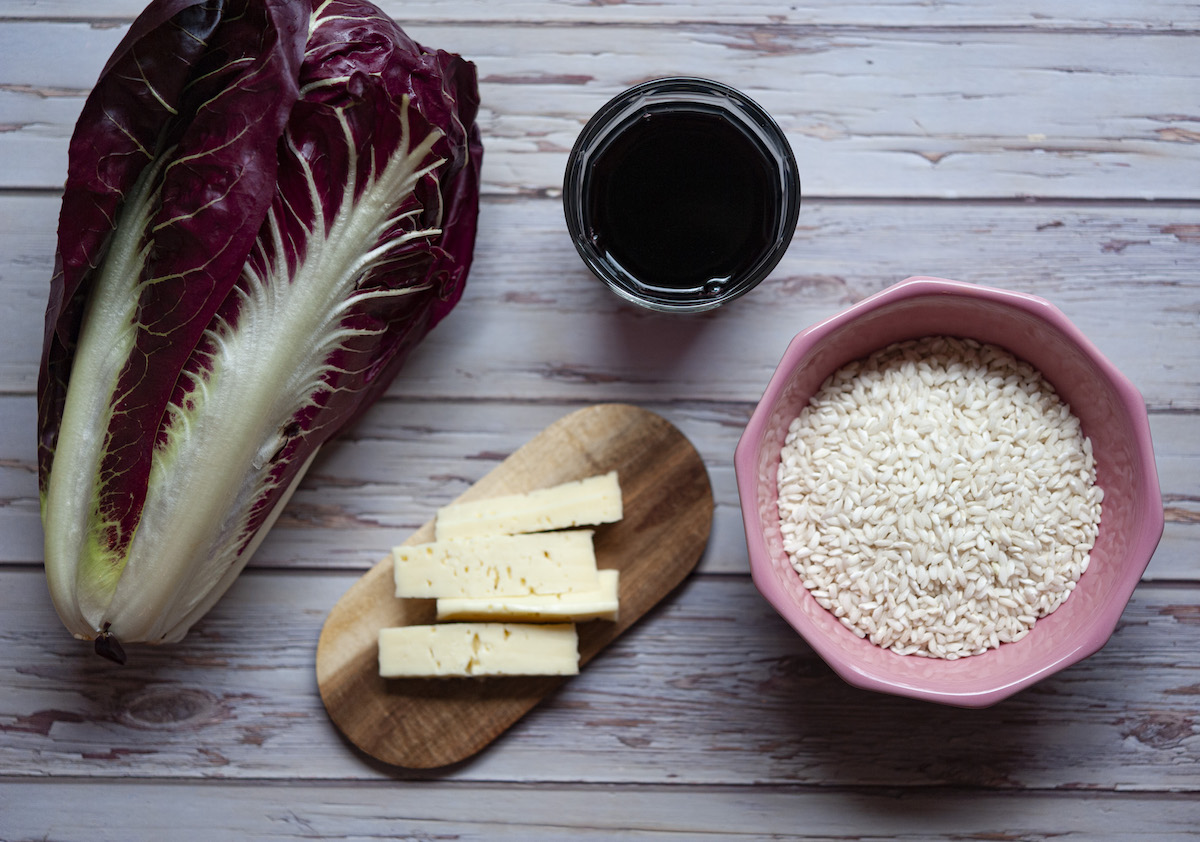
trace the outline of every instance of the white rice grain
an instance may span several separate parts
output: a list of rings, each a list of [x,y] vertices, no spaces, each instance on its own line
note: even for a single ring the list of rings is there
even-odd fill
[[[898,653],[952,659],[973,655],[1023,638],[1036,621],[1058,609],[1088,566],[1101,515],[1102,490],[1097,486],[1091,443],[1083,436],[1078,420],[1036,369],[996,346],[951,337],[928,337],[895,344],[842,368],[829,377],[789,428],[778,474],[780,524],[789,558],[813,596],[857,635]]]

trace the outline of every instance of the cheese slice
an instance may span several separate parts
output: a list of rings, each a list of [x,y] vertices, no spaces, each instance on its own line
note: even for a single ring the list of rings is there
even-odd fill
[[[409,598],[520,596],[594,590],[599,586],[591,530],[572,530],[561,532],[473,537],[394,547],[393,551],[396,597]]]
[[[447,623],[381,629],[379,633],[379,673],[384,678],[411,677],[460,677],[483,676],[574,675],[579,672],[578,637],[573,624]]]
[[[596,590],[566,593],[509,597],[459,598],[438,598],[436,608],[438,620],[502,620],[526,622],[578,622],[595,619],[618,620],[618,602],[619,572],[614,569],[597,570],[599,586]]]
[[[529,533],[619,521],[623,514],[622,497],[616,471],[523,494],[506,495],[482,500],[453,504],[439,509],[435,522],[435,538],[439,540],[477,535]]]

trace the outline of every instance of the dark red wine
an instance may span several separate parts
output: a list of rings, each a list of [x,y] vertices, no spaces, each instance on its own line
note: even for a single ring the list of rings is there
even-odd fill
[[[593,158],[584,187],[588,235],[600,255],[627,277],[629,283],[647,293],[720,295],[730,281],[748,272],[774,244],[780,224],[781,193],[776,160],[755,137],[721,113],[696,106],[669,105],[643,111],[623,126]]]
[[[735,89],[708,79],[672,77],[644,82],[621,92],[592,116],[573,145],[564,176],[563,208],[572,243],[591,272],[617,295],[646,308],[664,312],[701,312],[723,305],[751,290],[773,270],[791,243],[800,207],[800,182],[795,158],[782,130],[761,107]]]

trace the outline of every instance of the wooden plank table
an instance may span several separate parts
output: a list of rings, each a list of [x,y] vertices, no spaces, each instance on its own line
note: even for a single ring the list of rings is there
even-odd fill
[[[1200,6],[1183,0],[1015,2],[586,2],[449,0],[382,4],[420,42],[461,53],[479,66],[486,157],[477,257],[464,300],[419,350],[384,399],[345,437],[324,451],[244,576],[181,645],[140,651],[124,669],[98,659],[61,628],[45,594],[34,453],[36,376],[67,141],[87,90],[142,2],[138,0],[11,0],[0,5],[0,704],[0,840],[500,839],[1194,839],[1200,837],[1200,61]],[[802,328],[911,274],[931,274],[1040,294],[1062,308],[1141,389],[1150,408],[1167,519],[1165,536],[1114,637],[1099,654],[988,710],[955,710],[854,690],[840,681],[759,597],[750,582],[732,467],[733,446],[787,341]],[[420,772],[379,765],[356,752],[329,722],[316,691],[313,653],[327,611],[367,568],[517,447],[569,411],[601,401],[628,401],[665,415],[693,441],[706,461],[716,500],[715,528],[696,575],[572,680],[478,757],[447,768]],[[559,196],[565,156],[586,119],[616,92],[647,77],[703,74],[741,88],[775,114],[799,159],[805,196],[794,244],[771,278],[750,296],[706,316],[673,319],[629,308],[592,281],[566,237]]]

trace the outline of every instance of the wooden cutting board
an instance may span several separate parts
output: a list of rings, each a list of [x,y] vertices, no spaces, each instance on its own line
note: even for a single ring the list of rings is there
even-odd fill
[[[711,529],[713,504],[711,488],[703,460],[683,434],[659,415],[627,404],[602,404],[578,410],[552,424],[465,492],[460,501],[528,491],[616,469],[622,490],[625,517],[619,522],[595,527],[595,545],[598,567],[620,569],[620,621],[591,621],[578,626],[581,667],[679,585],[698,563]],[[334,724],[360,749],[384,763],[414,768],[431,768],[458,762],[480,751],[569,678],[555,677],[513,677],[477,679],[381,679],[378,674],[377,634],[382,627],[434,622],[434,600],[398,600],[394,595],[392,558],[390,553],[347,591],[330,612],[319,639],[315,670],[322,700]],[[432,520],[411,536],[407,544],[433,540]]]

